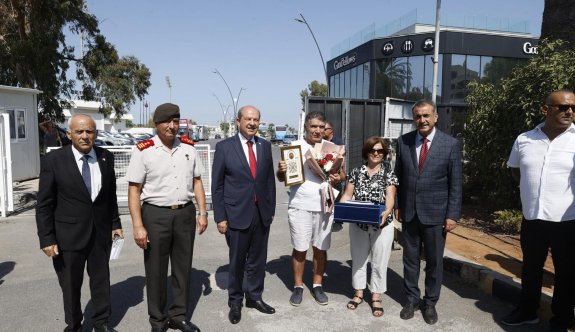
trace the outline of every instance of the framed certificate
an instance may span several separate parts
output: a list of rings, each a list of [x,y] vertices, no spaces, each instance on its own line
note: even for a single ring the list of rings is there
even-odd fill
[[[303,162],[303,158],[300,145],[295,145],[293,146],[286,146],[280,148],[281,152],[281,159],[286,162],[287,169],[285,179],[285,185],[288,186],[300,184],[305,181],[304,175]]]

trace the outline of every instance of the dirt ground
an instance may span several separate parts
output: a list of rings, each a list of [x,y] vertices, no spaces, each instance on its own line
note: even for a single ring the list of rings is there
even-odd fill
[[[505,275],[511,276],[515,280],[520,281],[521,275],[522,253],[519,240],[519,235],[513,235],[499,234],[490,230],[487,226],[489,223],[490,216],[481,215],[477,209],[470,208],[469,206],[464,206],[461,222],[447,237],[446,247],[453,252],[457,254],[465,257],[469,260]],[[550,253],[545,264],[545,269],[543,279],[543,289],[552,293],[553,287],[554,270]]]

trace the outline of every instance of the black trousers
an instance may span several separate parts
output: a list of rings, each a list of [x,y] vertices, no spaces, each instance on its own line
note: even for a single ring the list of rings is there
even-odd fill
[[[144,252],[144,258],[146,278],[146,286],[149,320],[152,327],[159,328],[164,325],[168,317],[180,321],[187,320],[186,314],[189,302],[189,295],[192,261],[196,226],[195,205],[191,204],[181,209],[175,210],[162,208],[147,204],[142,204],[142,211],[143,224],[147,231],[149,240],[148,247]],[[173,302],[165,314],[165,310],[167,302],[167,283],[168,263],[171,263],[171,281]]]
[[[228,305],[242,305],[244,295],[243,286],[244,272],[246,273],[247,279],[247,285],[246,296],[254,300],[261,300],[264,287],[265,269],[270,226],[266,227],[262,224],[259,208],[256,208],[249,228],[243,230],[231,228],[228,229],[229,245],[229,256]]]
[[[404,245],[403,259],[404,267],[404,289],[408,299],[411,303],[418,304],[420,300],[420,290],[418,284],[420,269],[420,265],[421,245],[423,244],[425,259],[425,293],[423,300],[426,305],[435,305],[439,298],[441,289],[443,273],[443,256],[446,238],[446,234],[443,230],[443,225],[426,225],[422,224],[417,216],[409,222],[403,222],[402,226]]]
[[[551,308],[554,316],[549,324],[563,327],[572,326],[574,322],[575,292],[575,247],[573,240],[575,233],[575,221],[552,222],[541,220],[523,220],[521,226],[521,245],[523,256],[521,301],[519,307],[530,314],[535,314],[538,309],[541,295],[542,279],[545,261],[550,247],[555,271],[554,290]]]
[[[95,240],[95,230],[93,230],[89,244],[83,249],[79,251],[66,251],[60,250],[60,254],[53,259],[53,263],[63,295],[65,319],[67,326],[64,331],[81,331],[81,324],[83,317],[81,306],[81,290],[83,282],[84,270],[86,266],[89,277],[89,283],[91,295],[91,299],[94,310],[92,318],[93,326],[98,327],[108,323],[108,319],[111,313],[110,294],[110,284],[109,259],[111,247],[111,232],[109,243],[101,243]]]

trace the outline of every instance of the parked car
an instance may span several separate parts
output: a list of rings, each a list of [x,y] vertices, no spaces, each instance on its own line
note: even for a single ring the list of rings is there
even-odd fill
[[[215,134],[214,138],[217,139],[221,139],[221,135],[219,134]]]
[[[283,139],[282,142],[285,145],[290,145],[293,141],[297,140],[296,135],[286,134]]]

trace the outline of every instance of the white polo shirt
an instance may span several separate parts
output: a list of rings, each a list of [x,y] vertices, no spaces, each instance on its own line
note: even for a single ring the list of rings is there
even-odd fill
[[[514,144],[507,163],[508,167],[519,168],[521,176],[520,183],[520,190],[523,214],[526,220],[539,219],[549,221],[560,221],[575,220],[575,125],[571,124],[570,128],[551,141],[541,129],[544,124],[542,123],[533,129],[518,136]]]

